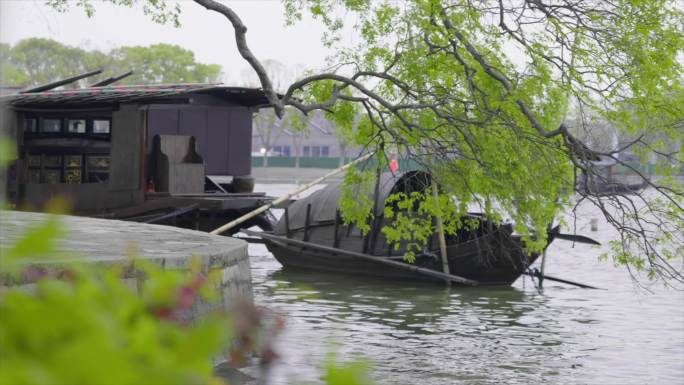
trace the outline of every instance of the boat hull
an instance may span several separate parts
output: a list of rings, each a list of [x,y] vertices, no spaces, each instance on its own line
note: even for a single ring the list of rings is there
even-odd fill
[[[538,257],[537,253],[526,254],[518,237],[508,235],[503,231],[497,231],[489,236],[477,238],[471,241],[448,245],[447,251],[450,273],[459,276],[477,281],[481,285],[511,285]],[[315,249],[288,244],[285,237],[283,242],[271,240],[264,240],[268,249],[285,268],[292,268],[368,277],[374,279],[445,282],[441,279],[427,276],[373,261],[346,255],[320,251]],[[417,256],[415,265],[441,272],[441,260],[437,252]],[[397,261],[404,261],[401,255],[386,256],[374,254],[377,259],[388,258]],[[302,239],[297,236],[292,239]],[[384,251],[385,247],[379,248]]]

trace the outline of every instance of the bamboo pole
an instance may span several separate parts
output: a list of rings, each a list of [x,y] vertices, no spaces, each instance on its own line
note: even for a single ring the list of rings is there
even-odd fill
[[[442,217],[439,214],[435,216],[437,234],[439,242],[441,258],[442,260],[442,269],[445,274],[450,274],[450,271],[448,263],[446,242],[443,225]],[[438,190],[437,185],[433,177],[432,184],[432,194],[436,201],[438,199]]]
[[[220,234],[254,217],[277,205],[306,190],[328,178],[341,172],[371,157],[373,153],[368,154],[332,171],[321,177],[305,185],[300,187],[294,191],[285,195],[258,208],[226,224],[211,231],[210,234]]]
[[[380,162],[378,161],[376,165],[376,169],[374,193],[374,200],[373,204],[372,213],[371,227],[367,236],[364,240],[363,253],[367,253],[370,247],[370,254],[374,254],[373,253],[375,246],[377,234],[378,219],[377,215],[379,203],[379,195],[380,183],[382,171],[380,167]]]
[[[552,229],[550,224],[547,231],[547,244],[544,248],[542,253],[541,260],[540,273],[538,276],[539,282],[539,286],[538,284],[539,289],[543,289],[543,281],[545,277],[544,272],[545,274],[545,269],[547,253],[547,249],[552,239],[550,233],[554,230]],[[558,227],[555,228],[558,229]]]
[[[273,242],[277,242],[299,246],[304,248],[318,250],[333,255],[335,254],[348,256],[371,261],[378,263],[413,272],[417,274],[454,282],[465,285],[476,286],[480,282],[463,277],[451,274],[446,274],[438,271],[420,267],[413,265],[388,259],[357,252],[345,250],[289,238],[284,237],[262,232],[258,232],[242,229],[241,232],[251,236],[259,237]]]
[[[539,281],[539,288],[542,289],[543,287],[543,281],[546,276],[544,275],[545,271],[546,258],[547,254],[546,252],[546,248],[545,248],[542,254],[542,258],[541,262],[540,273],[538,277]]]
[[[542,275],[544,279],[572,285],[577,286],[582,288],[593,289],[600,289],[600,288],[589,285],[576,282],[546,275]],[[521,274],[527,275],[533,277],[538,277],[542,276],[541,272],[524,272]]]
[[[337,248],[338,246],[339,248],[339,227],[341,220],[340,215],[340,211],[341,210],[337,209],[335,214],[334,233],[333,247]],[[288,236],[289,238],[289,234],[287,234]]]
[[[304,241],[308,241],[309,232],[310,220],[311,205],[309,202],[306,207],[306,214],[304,231],[304,235],[303,239]]]

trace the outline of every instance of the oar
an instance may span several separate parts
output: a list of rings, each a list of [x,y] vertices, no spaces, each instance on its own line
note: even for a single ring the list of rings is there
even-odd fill
[[[238,237],[234,236],[233,238],[245,241],[251,244],[265,244],[266,242],[265,240],[260,238],[246,237]]]
[[[374,153],[370,153],[349,163],[339,168],[334,170],[323,176],[299,188],[292,192],[287,194],[256,209],[224,225],[213,230],[209,234],[220,234],[250,219],[275,206],[308,189],[324,180],[349,168],[354,165],[371,157]]]
[[[357,252],[349,251],[299,240],[284,237],[262,232],[257,232],[244,229],[240,229],[241,232],[251,236],[255,236],[277,242],[288,243],[292,245],[323,251],[332,254],[344,255],[361,259],[367,260],[401,269],[411,271],[418,274],[471,286],[479,285],[477,281],[451,274],[448,274],[408,264]]]
[[[152,224],[167,219],[176,217],[184,214],[196,209],[199,204],[193,204],[188,206],[177,209],[170,213],[157,217],[145,220],[143,223],[148,223]]]
[[[576,286],[583,288],[592,289],[600,289],[600,288],[580,283],[571,281],[550,276],[542,274],[538,271],[532,272],[527,272],[527,271],[522,274],[526,275],[540,278],[544,280],[548,279],[549,280]]]
[[[574,234],[566,234],[560,233],[560,225],[548,230],[548,242],[550,243],[553,239],[558,239],[571,241],[579,243],[583,243],[595,245],[601,245],[601,243],[593,239],[586,236]]]
[[[554,238],[559,239],[571,241],[579,243],[583,243],[595,245],[601,245],[601,243],[591,238],[585,236],[573,234],[568,234],[556,233],[552,235]]]

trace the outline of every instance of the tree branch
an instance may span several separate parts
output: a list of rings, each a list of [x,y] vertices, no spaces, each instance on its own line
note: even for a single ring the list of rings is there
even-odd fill
[[[284,115],[284,106],[274,89],[271,81],[265,69],[261,63],[254,55],[249,48],[247,44],[246,37],[247,28],[237,14],[229,7],[214,0],[193,0],[198,4],[211,11],[217,12],[223,15],[229,20],[233,27],[235,32],[235,37],[239,53],[252,67],[258,76],[264,92],[268,100],[272,104],[276,114],[281,119]]]

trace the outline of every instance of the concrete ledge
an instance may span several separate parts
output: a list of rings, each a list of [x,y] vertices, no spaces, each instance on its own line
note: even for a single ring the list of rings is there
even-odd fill
[[[27,262],[27,266],[43,268],[59,268],[60,264],[73,261],[97,264],[122,266],[134,270],[132,256],[154,262],[166,269],[184,270],[189,268],[195,258],[200,259],[203,272],[221,270],[221,281],[214,290],[220,291],[221,304],[217,305],[227,310],[239,300],[253,301],[251,275],[246,241],[173,227],[112,220],[70,216],[57,216],[67,231],[66,236],[60,240],[57,247],[60,254],[57,258],[40,258]],[[0,250],[11,247],[22,238],[26,231],[48,219],[49,214],[13,211],[0,211]],[[123,278],[132,285],[137,285],[137,275]],[[194,316],[210,310],[206,308],[198,308],[193,310]],[[20,284],[29,284],[32,282],[14,282]]]
[[[67,231],[66,237],[59,243],[58,249],[69,254],[69,260],[78,260],[92,262],[101,262],[126,260],[133,253],[142,258],[158,262],[168,268],[184,268],[188,266],[188,257],[192,255],[198,256],[208,268],[232,265],[247,256],[247,244],[242,240],[167,226],[137,223],[124,221],[60,215],[59,219]],[[0,246],[4,248],[10,246],[20,239],[27,230],[46,220],[50,214],[13,211],[0,211]]]

